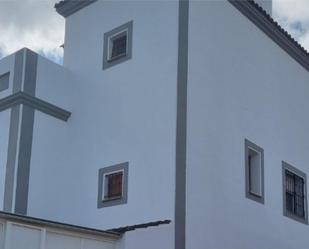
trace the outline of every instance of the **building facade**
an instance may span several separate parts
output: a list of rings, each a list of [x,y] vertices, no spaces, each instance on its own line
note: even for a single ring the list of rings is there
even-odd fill
[[[308,118],[304,112],[309,106],[309,54],[271,18],[272,1],[228,0],[204,1],[78,1],[64,0],[55,5],[56,11],[66,19],[63,67],[55,64],[27,49],[22,49],[0,61],[0,206],[5,214],[12,214],[70,224],[104,231],[102,236],[114,237],[108,248],[125,249],[240,249],[261,249],[274,248],[299,249],[308,247],[307,175],[309,170],[305,154],[309,148]],[[105,231],[118,233],[112,235]]]

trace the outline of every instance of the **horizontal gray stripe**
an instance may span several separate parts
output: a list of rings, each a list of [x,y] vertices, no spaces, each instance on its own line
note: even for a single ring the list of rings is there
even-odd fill
[[[47,114],[64,121],[67,121],[71,114],[70,112],[56,106],[40,99],[29,95],[25,93],[21,92],[18,92],[2,99],[0,99],[0,111],[2,111],[12,107],[19,104],[23,104],[31,107],[42,112]]]

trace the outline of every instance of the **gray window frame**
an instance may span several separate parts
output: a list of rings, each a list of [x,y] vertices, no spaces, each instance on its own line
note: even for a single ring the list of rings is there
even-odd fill
[[[122,163],[99,169],[98,188],[98,194],[97,207],[100,208],[108,207],[117,205],[126,204],[128,201],[128,178],[129,162],[124,162],[126,163]],[[104,187],[105,183],[104,180],[105,176],[119,171],[123,171],[123,180],[122,184],[123,184],[122,196],[118,198],[108,199],[104,199],[105,185]]]
[[[126,61],[132,58],[132,42],[133,36],[132,38],[133,32],[133,21],[130,21],[112,30],[105,33],[104,36],[103,60],[103,70],[104,70],[111,67]],[[127,38],[127,42],[126,47],[127,45],[127,50],[125,55],[114,58],[109,58],[110,52],[111,43],[113,39],[118,38],[116,37],[124,32],[126,32]]]
[[[264,181],[264,149],[252,142],[247,139],[245,139],[245,188],[246,198],[257,202],[261,204],[265,204]],[[262,192],[261,196],[255,194],[250,191],[250,172],[249,167],[248,156],[249,148],[250,148],[261,154],[261,192]]]
[[[8,73],[1,74],[0,77],[0,92],[8,89],[9,87],[10,72],[6,72]]]
[[[287,217],[304,224],[308,226],[308,212],[307,193],[307,178],[306,173],[305,173],[288,163],[284,161],[282,161],[282,183],[283,203],[283,214],[286,218]],[[305,207],[304,208],[305,212],[305,216],[306,217],[302,218],[290,212],[286,209],[286,173],[285,175],[286,170],[300,177],[304,180],[304,203]]]

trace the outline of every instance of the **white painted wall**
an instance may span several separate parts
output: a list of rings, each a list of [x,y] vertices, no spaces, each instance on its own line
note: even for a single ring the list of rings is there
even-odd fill
[[[0,112],[0,210],[3,210],[4,191],[5,185],[5,179],[6,169],[8,150],[9,133],[10,125],[10,109]],[[2,58],[0,64],[0,76],[10,71],[9,86],[8,90],[0,91],[0,99],[9,96],[12,92],[13,80],[14,74],[14,70],[15,54]]]
[[[299,249],[308,247],[309,241],[308,233],[309,227],[283,216],[282,197],[282,176],[281,161],[285,160],[309,175],[308,157],[309,143],[309,119],[305,112],[309,107],[309,73],[228,2],[210,2],[192,1],[190,5],[188,99],[187,195],[187,249],[209,248],[214,249],[233,249],[237,248],[258,249],[280,248],[285,249]],[[245,198],[244,143],[245,137],[263,148],[265,157],[265,206]]]
[[[39,58],[37,96],[72,111],[72,115],[67,124],[40,112],[35,112],[35,119],[31,165],[28,215],[65,222],[104,229],[166,219],[174,219],[174,204],[176,101],[178,1],[164,1],[135,2],[119,1],[99,1],[67,18],[64,65],[67,71],[74,76],[73,83],[62,92],[65,76],[58,78],[58,69],[49,69],[50,64]],[[99,209],[97,207],[98,181],[98,169],[128,161],[129,167],[128,204]],[[103,37],[104,33],[133,19],[133,59],[103,71],[102,67],[103,53]],[[163,241],[156,240],[152,246],[166,244],[167,249],[173,242],[173,235]],[[74,96],[68,103],[65,96]]]
[[[0,99],[9,95],[12,91],[13,82],[14,70],[15,54],[13,54],[11,55],[1,59],[0,64],[0,75],[6,74],[6,73],[10,72],[9,87],[7,90],[0,91]]]
[[[38,56],[37,76],[36,89],[36,97],[69,111],[73,108],[73,101],[76,90],[74,77],[72,72],[61,66],[41,56]]]
[[[4,220],[0,222],[0,248],[3,249],[69,249],[114,249],[116,244],[116,238],[108,237],[109,236],[90,235],[86,233],[80,233],[74,231],[55,228],[44,225],[44,227],[37,225],[14,222]]]
[[[170,249],[174,248],[173,240],[174,228],[174,224],[167,225],[162,225],[154,227],[151,227],[130,231],[124,234],[122,238],[116,243],[116,249]]]
[[[8,150],[9,135],[10,125],[10,110],[7,110],[0,112],[0,210],[3,210],[4,193],[5,189],[5,183],[6,169]]]

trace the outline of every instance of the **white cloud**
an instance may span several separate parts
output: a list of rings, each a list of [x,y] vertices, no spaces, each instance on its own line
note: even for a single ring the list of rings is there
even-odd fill
[[[10,54],[24,47],[27,47],[58,62],[62,61],[63,49],[59,47],[63,43],[64,37],[64,18],[57,14],[54,8],[54,4],[61,0],[0,0],[0,57]],[[273,17],[309,51],[309,0],[273,0]]]
[[[309,0],[273,0],[273,15],[276,20],[303,46],[308,52],[309,50]]]
[[[64,19],[59,15],[58,15],[53,7],[57,0],[1,0],[0,3],[0,54],[5,55],[10,54],[24,47],[27,47],[58,62],[61,61],[63,50],[60,46],[63,42],[64,38]]]

